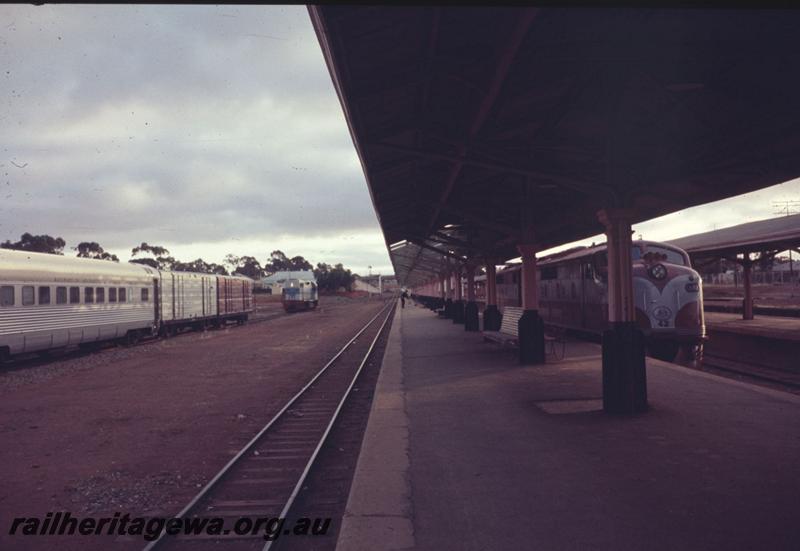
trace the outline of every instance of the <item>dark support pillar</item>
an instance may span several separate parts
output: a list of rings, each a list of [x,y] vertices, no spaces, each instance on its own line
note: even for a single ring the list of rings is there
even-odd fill
[[[544,320],[538,315],[538,310],[533,310],[525,309],[518,322],[519,358],[520,364],[525,365],[545,364],[544,324]]]
[[[464,324],[464,303],[462,293],[462,282],[461,267],[457,265],[454,274],[454,284],[455,298],[453,308],[453,324]]]
[[[496,274],[495,259],[488,259],[486,266],[487,273],[486,282],[486,294],[487,304],[483,314],[484,330],[489,331],[500,331],[502,317],[497,306],[496,283]]]
[[[483,313],[484,330],[489,331],[499,331],[502,321],[502,316],[497,306],[498,305],[487,305]]]
[[[635,322],[613,322],[611,329],[604,331],[602,338],[602,349],[603,407],[607,413],[630,414],[648,410],[645,359],[645,337]]]
[[[457,300],[453,302],[453,324],[464,324],[465,312],[465,304],[463,300]]]
[[[480,325],[477,303],[475,301],[475,290],[474,285],[475,266],[471,264],[467,266],[467,301],[465,307],[465,331],[479,331]]]
[[[544,325],[543,319],[538,315],[538,289],[535,247],[531,245],[519,245],[518,249],[522,258],[522,300],[523,314],[518,322],[519,362],[524,365],[541,364],[545,362]]]
[[[752,290],[752,261],[750,257],[750,253],[744,253],[743,266],[743,284],[744,288],[743,311],[743,320],[754,320]]]
[[[631,247],[631,224],[632,212],[608,209],[598,212],[598,218],[604,225],[607,238],[608,273],[608,295],[609,329],[604,332],[602,342],[603,402],[606,413],[630,414],[647,411],[647,396],[644,334],[636,325],[634,313]]]
[[[452,283],[451,278],[451,274],[449,271],[445,273],[444,280],[444,294],[445,298],[444,309],[444,314],[445,318],[452,319],[453,315],[453,309],[452,290],[451,285]]]
[[[446,274],[442,273],[440,277],[439,285],[440,297],[438,301],[436,310],[440,310],[445,309],[446,305],[446,293],[445,280]]]

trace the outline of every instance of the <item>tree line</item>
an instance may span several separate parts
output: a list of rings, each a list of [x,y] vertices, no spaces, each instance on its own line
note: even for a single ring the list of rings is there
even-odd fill
[[[223,275],[238,274],[257,279],[282,271],[292,271],[313,270],[320,289],[334,291],[342,289],[351,290],[356,275],[339,263],[332,265],[318,262],[316,268],[302,256],[289,257],[283,252],[279,250],[272,251],[263,264],[253,256],[241,256],[227,254],[222,264],[207,262],[200,258],[187,262],[175,259],[165,247],[143,243],[132,248],[129,262],[149,266],[161,270],[198,272]],[[19,241],[13,242],[9,240],[0,243],[0,248],[59,255],[63,255],[66,244],[64,239],[47,235],[34,235],[26,232],[22,234]],[[96,242],[82,242],[71,249],[77,252],[77,257],[118,262],[119,257],[104,250],[102,246]]]

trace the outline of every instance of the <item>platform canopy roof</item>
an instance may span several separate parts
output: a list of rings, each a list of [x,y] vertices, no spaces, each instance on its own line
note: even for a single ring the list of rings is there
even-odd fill
[[[596,213],[606,207],[631,209],[632,223],[782,182],[800,175],[800,56],[796,55],[800,12],[788,10],[615,9],[567,8],[382,7],[329,5],[308,8],[357,150],[400,284],[413,285],[438,270],[448,254],[459,258],[495,256],[500,262],[518,255],[515,245],[533,241],[541,250],[602,232]]]
[[[693,256],[730,256],[743,253],[770,251],[783,251],[800,247],[800,214],[797,214],[752,222],[684,237],[670,241],[670,243],[683,249]]]

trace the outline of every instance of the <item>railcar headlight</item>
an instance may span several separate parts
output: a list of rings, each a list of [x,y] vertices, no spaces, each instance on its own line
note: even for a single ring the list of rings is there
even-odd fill
[[[687,283],[684,289],[688,292],[695,293],[699,292],[699,284],[697,283]]]
[[[653,316],[657,319],[663,321],[669,320],[672,316],[672,312],[671,309],[665,306],[657,306],[653,312]]]
[[[649,269],[648,272],[651,277],[657,280],[663,280],[667,275],[667,269],[663,264],[659,263],[660,264],[656,264]]]

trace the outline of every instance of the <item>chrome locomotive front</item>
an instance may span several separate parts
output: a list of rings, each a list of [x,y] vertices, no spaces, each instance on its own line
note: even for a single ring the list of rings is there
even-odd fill
[[[652,355],[660,359],[674,360],[676,356],[682,356],[692,361],[698,360],[702,350],[702,343],[705,337],[705,330],[702,305],[702,280],[697,272],[687,266],[643,260],[634,264],[633,271],[634,294],[637,322],[647,338]]]

